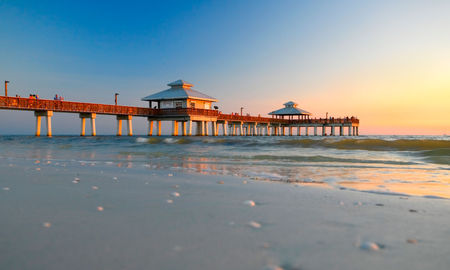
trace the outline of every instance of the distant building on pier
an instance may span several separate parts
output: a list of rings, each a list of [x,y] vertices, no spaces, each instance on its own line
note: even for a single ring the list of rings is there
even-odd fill
[[[219,101],[212,97],[192,89],[193,86],[194,85],[182,80],[178,80],[168,84],[171,88],[148,96],[141,99],[141,100],[150,102],[149,103],[150,108],[162,109],[181,108],[210,109],[212,109],[212,103]]]
[[[307,111],[297,108],[298,104],[294,102],[290,101],[285,103],[283,104],[286,107],[281,109],[270,112],[269,115],[275,116],[275,118],[280,118],[284,119],[284,116],[288,116],[288,119],[293,120],[296,115],[299,119],[309,119],[311,113]]]

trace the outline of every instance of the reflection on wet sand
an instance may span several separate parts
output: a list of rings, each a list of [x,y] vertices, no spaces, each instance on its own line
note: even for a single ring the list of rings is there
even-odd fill
[[[185,157],[176,160],[171,164],[172,168],[181,169],[186,169],[193,172],[208,175],[214,175],[221,174],[248,177],[254,180],[271,181],[277,181],[302,185],[310,185],[326,187],[332,187],[352,189],[362,191],[390,194],[401,194],[417,196],[422,196],[446,198],[450,198],[450,177],[445,178],[441,176],[447,172],[434,172],[441,177],[437,178],[425,167],[420,169],[387,167],[368,167],[362,168],[326,166],[328,164],[316,164],[308,166],[289,166],[283,167],[262,165],[257,167],[256,171],[254,164],[250,166],[245,164],[234,163],[232,164],[223,164],[218,159],[204,157],[200,158]]]
[[[442,172],[440,177],[436,177],[427,170],[414,169],[406,170],[408,171],[391,169],[389,170],[375,170],[363,172],[359,171],[355,172],[356,179],[354,181],[348,180],[339,181],[338,185],[342,187],[363,191],[391,194],[396,193],[417,196],[437,197],[444,198],[450,198],[450,177],[442,177],[446,172]]]

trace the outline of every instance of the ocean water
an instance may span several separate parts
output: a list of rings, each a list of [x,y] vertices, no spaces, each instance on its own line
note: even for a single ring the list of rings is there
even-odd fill
[[[52,163],[56,166],[84,165],[89,166],[101,165],[134,168],[163,169],[178,170],[188,173],[212,175],[234,175],[261,181],[273,181],[282,184],[317,185],[319,187],[404,196],[419,196],[429,198],[450,198],[450,136],[370,136],[348,137],[239,137],[150,137],[140,136],[128,137],[104,136],[90,137],[68,136],[56,136],[52,138],[28,136],[0,136],[0,162],[27,160]]]

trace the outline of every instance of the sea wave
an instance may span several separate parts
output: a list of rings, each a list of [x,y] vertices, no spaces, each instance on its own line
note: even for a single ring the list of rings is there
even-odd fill
[[[160,143],[167,144],[184,144],[193,143],[204,144],[233,145],[247,147],[266,146],[279,147],[285,146],[292,147],[313,148],[317,147],[347,150],[387,151],[423,151],[432,150],[435,152],[424,153],[425,155],[444,156],[450,156],[450,140],[416,139],[402,139],[392,140],[369,138],[365,139],[361,138],[327,138],[313,139],[307,138],[301,139],[273,137],[232,137],[228,138],[220,137],[216,138],[212,137],[208,138],[200,137],[191,137],[175,138],[153,137],[148,139],[138,138],[137,143],[145,143],[156,144]]]
[[[372,139],[324,139],[320,140],[306,139],[301,139],[299,140],[282,140],[278,143],[293,146],[297,145],[305,147],[323,147],[340,149],[351,150],[387,151],[393,150],[398,151],[418,151],[440,149],[445,149],[442,151],[450,151],[450,140],[430,140],[404,139],[394,140]]]
[[[382,160],[362,159],[340,158],[325,156],[320,155],[310,156],[287,156],[265,155],[256,155],[251,157],[251,159],[260,160],[282,161],[289,162],[328,162],[353,163],[376,164],[404,165],[415,165],[418,163],[401,161],[387,160]]]

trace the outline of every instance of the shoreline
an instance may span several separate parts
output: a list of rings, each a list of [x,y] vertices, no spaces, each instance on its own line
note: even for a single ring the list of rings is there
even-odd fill
[[[300,185],[251,180],[234,176],[189,174],[179,170],[160,170],[105,166],[56,166],[52,164],[31,163],[18,160],[12,167],[1,162],[1,186],[10,190],[0,190],[1,239],[0,250],[0,269],[93,269],[97,268],[122,269],[260,269],[273,265],[289,269],[443,269],[450,263],[448,256],[450,249],[446,242],[450,217],[448,200],[433,200],[417,197],[392,196]],[[370,244],[376,244],[379,250],[371,250]]]

